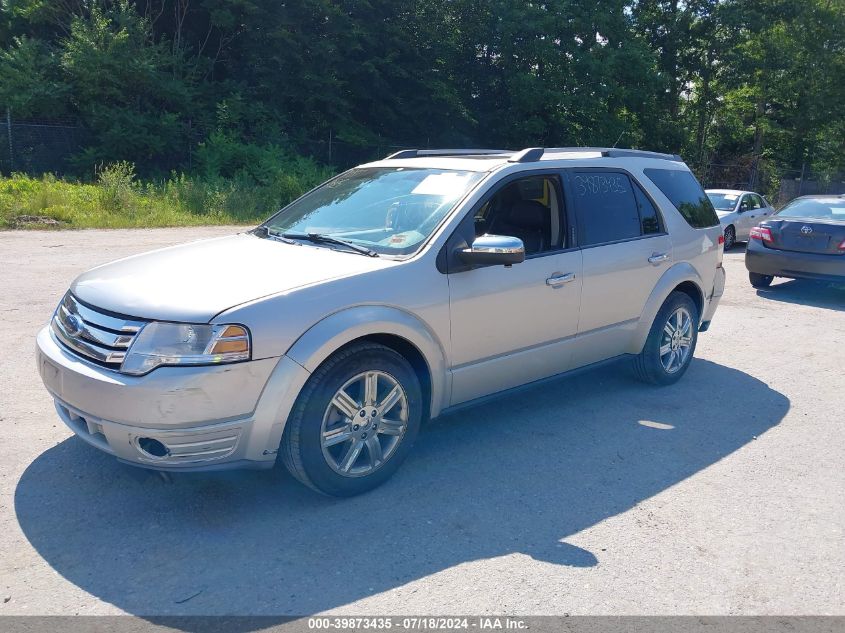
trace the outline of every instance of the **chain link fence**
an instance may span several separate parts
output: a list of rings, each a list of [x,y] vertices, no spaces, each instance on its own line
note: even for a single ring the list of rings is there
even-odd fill
[[[77,122],[70,120],[15,120],[7,109],[0,124],[0,175],[18,172],[36,175],[51,173],[59,177],[78,173],[73,161],[84,149],[90,138],[89,132]],[[778,170],[769,161],[750,159],[733,163],[710,163],[693,169],[704,187],[758,191],[765,195],[775,204],[779,206],[800,195],[821,194],[845,194],[845,174],[822,178],[808,170]],[[428,142],[402,145],[386,142],[364,145],[337,140],[330,131],[324,139],[293,142],[292,149],[300,155],[308,156],[320,163],[342,170],[367,162],[377,160],[402,149],[430,147]],[[187,147],[185,154],[190,165],[194,147]]]
[[[90,133],[78,122],[66,120],[17,120],[6,110],[0,123],[0,174],[7,175],[16,172],[38,175],[51,173],[59,177],[78,174],[79,170],[74,163],[90,139]],[[351,143],[337,139],[330,133],[322,140],[291,141],[291,149],[299,155],[308,156],[320,163],[341,170],[382,158],[389,154],[403,149],[427,147],[427,143],[398,145],[387,141],[364,145]],[[170,163],[158,166],[165,172],[173,168],[173,159],[184,158],[184,164],[190,168],[197,143],[192,130],[188,130],[189,146],[185,148],[184,156],[170,157]]]
[[[819,176],[805,167],[802,171],[777,168],[772,163],[762,160],[757,161],[749,160],[744,162],[730,163],[710,163],[703,167],[694,170],[705,188],[720,189],[732,189],[756,191],[766,196],[775,206],[780,207],[794,198],[802,195],[825,194],[845,194],[845,174]]]
[[[80,153],[84,148],[89,136],[86,129],[72,121],[53,120],[49,121],[15,120],[11,118],[10,113],[6,111],[0,124],[0,173],[7,175],[16,172],[35,174],[51,173],[62,175],[73,170],[73,157]]]

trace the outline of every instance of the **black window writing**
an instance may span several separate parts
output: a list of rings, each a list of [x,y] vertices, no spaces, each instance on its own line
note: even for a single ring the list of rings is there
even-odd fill
[[[645,169],[644,173],[674,205],[691,227],[702,228],[716,226],[720,223],[712,204],[700,185],[691,172],[680,170],[656,169]]]
[[[627,174],[608,172],[573,172],[572,182],[576,205],[580,245],[586,246],[634,238],[641,235],[641,227],[640,215],[632,184]]]

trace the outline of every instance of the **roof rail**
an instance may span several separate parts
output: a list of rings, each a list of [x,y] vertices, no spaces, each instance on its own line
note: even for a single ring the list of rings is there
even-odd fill
[[[599,153],[602,157],[617,158],[650,158],[682,162],[681,155],[631,149],[626,149],[591,147],[557,147],[551,148],[531,147],[514,153],[512,150],[498,149],[411,149],[401,150],[387,156],[384,160],[423,157],[443,157],[509,155],[508,161],[512,163],[527,163],[540,161],[545,154],[564,153]]]
[[[629,149],[620,149],[612,148],[604,151],[606,157],[617,158],[623,157],[640,158],[652,158],[682,162],[681,156],[677,154],[672,154],[641,150]]]
[[[513,153],[512,150],[500,149],[476,149],[469,148],[465,149],[411,149],[401,150],[387,156],[383,160],[412,158],[419,157],[437,157],[460,156],[504,155]]]
[[[589,152],[600,153],[603,157],[618,158],[626,157],[635,158],[652,158],[675,161],[682,161],[681,155],[655,152],[643,150],[593,147],[557,147],[555,148],[546,148],[545,153],[566,153]]]

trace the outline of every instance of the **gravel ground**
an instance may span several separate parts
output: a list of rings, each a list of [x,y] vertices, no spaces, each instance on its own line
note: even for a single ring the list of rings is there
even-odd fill
[[[236,230],[218,227],[194,229],[0,233],[0,333],[6,350],[0,375],[0,614],[308,614],[325,611],[361,614],[844,614],[845,426],[845,289],[787,281],[759,293],[748,284],[740,250],[725,255],[729,284],[710,332],[701,336],[695,362],[680,384],[657,390],[632,381],[624,367],[611,367],[567,379],[437,420],[425,428],[411,457],[393,480],[370,495],[343,501],[322,498],[296,484],[283,470],[175,476],[170,480],[121,464],[74,438],[58,418],[34,368],[34,338],[73,277],[93,265],[135,252]]]

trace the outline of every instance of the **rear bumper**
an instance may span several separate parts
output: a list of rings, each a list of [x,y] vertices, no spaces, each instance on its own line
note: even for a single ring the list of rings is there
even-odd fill
[[[37,337],[37,364],[44,384],[54,399],[58,415],[74,433],[86,442],[124,462],[157,470],[213,470],[242,467],[263,468],[272,466],[290,408],[309,374],[304,368],[286,356],[229,365],[206,367],[161,367],[144,376],[132,377],[88,363],[68,351],[57,342],[47,326]],[[166,455],[154,455],[142,449],[143,439],[159,441],[166,449]]]
[[[798,279],[806,279],[822,281],[845,282],[845,255],[837,255],[806,253],[770,249],[753,240],[749,243],[745,259],[746,268],[751,272],[758,274]]]
[[[723,296],[726,282],[726,274],[723,266],[718,266],[712,291],[702,317],[699,330],[703,332],[708,330],[722,296]]]

